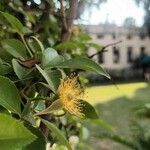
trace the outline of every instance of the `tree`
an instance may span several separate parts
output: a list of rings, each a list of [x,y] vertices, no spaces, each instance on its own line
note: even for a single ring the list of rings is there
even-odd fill
[[[150,1],[148,0],[136,0],[136,1],[139,6],[142,5],[144,8],[145,12],[144,23],[144,27],[146,27],[148,33],[150,36]]]
[[[127,17],[124,21],[124,26],[129,27],[134,27],[136,24],[136,22],[134,18],[132,17]]]
[[[81,17],[84,12],[84,11],[88,11],[90,17],[91,10],[90,12],[90,10],[94,7],[98,8],[99,9],[100,9],[100,5],[105,2],[107,2],[107,0],[80,0],[79,2],[77,14],[76,19],[81,19],[82,21],[82,18]]]

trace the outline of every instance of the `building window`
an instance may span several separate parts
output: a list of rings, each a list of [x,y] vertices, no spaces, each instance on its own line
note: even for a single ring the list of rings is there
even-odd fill
[[[116,34],[114,33],[112,33],[112,38],[115,39],[116,39]]]
[[[98,58],[98,62],[100,63],[104,63],[104,53],[102,52],[103,53],[99,53]]]
[[[145,54],[145,47],[143,46],[141,47],[140,48],[140,55],[142,58]]]
[[[140,33],[139,36],[141,40],[144,40],[145,38],[145,34],[144,33]]]
[[[120,56],[119,49],[115,47],[113,47],[113,62],[115,63],[119,63]]]
[[[127,62],[130,63],[133,61],[132,54],[133,56],[133,48],[132,47],[128,47],[127,50]]]
[[[98,33],[97,38],[100,39],[104,38],[104,35],[103,34],[99,34]]]
[[[131,33],[130,35],[129,33],[127,36],[127,40],[128,38],[130,40],[132,37]]]

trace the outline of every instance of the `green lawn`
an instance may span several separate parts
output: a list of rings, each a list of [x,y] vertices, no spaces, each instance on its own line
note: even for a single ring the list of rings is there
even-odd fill
[[[132,135],[131,128],[133,122],[137,122],[141,124],[141,125],[145,125],[149,127],[150,121],[149,122],[150,119],[140,118],[140,117],[136,115],[134,108],[136,108],[136,107],[150,102],[150,86],[146,83],[142,82],[139,83],[119,84],[117,89],[114,85],[100,86],[91,87],[86,90],[86,95],[87,99],[91,104],[95,105],[95,107],[101,119],[105,120],[107,122],[113,126],[111,127],[113,127],[111,131],[106,131],[106,132],[119,135],[123,137],[128,139],[132,139],[131,133]],[[130,148],[111,141],[112,140],[104,139],[97,139],[92,137],[97,136],[99,136],[105,129],[97,125],[91,125],[87,124],[88,128],[90,129],[91,135],[90,139],[88,141],[92,146],[94,150],[130,150]]]
[[[148,84],[143,82],[139,82],[141,83],[136,83],[122,84],[118,84],[117,87],[113,85],[99,86],[89,87],[91,88],[86,89],[85,99],[87,99],[87,101],[93,104],[102,103],[107,102],[120,97],[125,97],[130,98],[134,97],[135,93],[140,89],[145,88],[149,85]],[[147,98],[148,94],[150,97],[150,92],[148,93],[146,93],[146,95],[143,93],[141,93],[141,96],[143,96]]]

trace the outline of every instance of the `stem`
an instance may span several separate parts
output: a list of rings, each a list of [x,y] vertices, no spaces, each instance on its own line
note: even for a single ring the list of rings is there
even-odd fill
[[[33,57],[33,55],[30,50],[25,40],[23,35],[20,35],[21,38],[27,50],[31,57]]]
[[[29,99],[31,101],[43,100],[47,100],[47,98],[41,97],[39,97],[35,98],[37,97]]]
[[[93,58],[94,56],[99,54],[105,51],[106,48],[112,46],[116,45],[122,42],[123,41],[116,41],[118,42],[111,43],[103,47],[102,48],[101,50],[87,57],[89,58]]]
[[[34,78],[35,77],[29,77],[29,78],[17,80],[13,81],[15,83],[20,82]]]

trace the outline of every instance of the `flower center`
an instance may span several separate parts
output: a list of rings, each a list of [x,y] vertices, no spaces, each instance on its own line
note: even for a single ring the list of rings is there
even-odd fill
[[[68,95],[67,93],[67,100],[70,101],[73,99],[73,95],[69,93]]]

